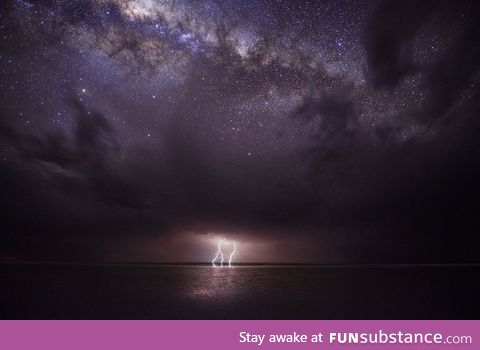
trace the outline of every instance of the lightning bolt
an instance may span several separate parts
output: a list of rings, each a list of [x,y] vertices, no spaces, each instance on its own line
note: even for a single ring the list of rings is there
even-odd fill
[[[220,267],[223,267],[224,256],[222,250],[221,251],[222,242],[223,244],[224,240],[218,240],[217,245],[218,243],[218,249],[215,256],[212,261],[212,266],[216,267],[215,261],[220,258]]]
[[[230,244],[224,239],[219,239],[217,242],[217,246],[218,248],[214,257],[212,261],[212,265],[213,267],[217,267],[218,266],[223,267],[224,259],[224,254],[222,250],[222,246],[225,242],[225,244]],[[237,255],[237,248],[236,243],[237,242],[233,241],[233,249],[229,256],[228,265],[230,268],[232,265],[233,258]],[[219,261],[219,266],[218,264]]]
[[[229,258],[229,267],[231,267],[231,265],[233,258],[235,255],[237,251],[236,244],[235,240],[234,242],[233,240],[233,250],[230,255]]]

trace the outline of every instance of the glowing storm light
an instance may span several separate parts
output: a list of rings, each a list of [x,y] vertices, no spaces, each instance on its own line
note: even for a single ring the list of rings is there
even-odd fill
[[[229,257],[229,267],[231,267],[231,264],[234,256],[236,255],[237,251],[236,247],[236,243],[237,242],[233,241],[233,249]]]
[[[224,254],[222,250],[222,246],[225,242],[225,244],[230,244],[225,239],[221,239],[217,241],[217,246],[218,248],[214,257],[212,261],[212,266],[215,267],[219,267],[217,266],[223,267],[224,259]],[[237,253],[237,248],[236,243],[237,242],[233,241],[233,249],[230,254],[229,257],[228,266],[231,267],[232,262]],[[216,262],[218,263],[219,261],[219,266]]]

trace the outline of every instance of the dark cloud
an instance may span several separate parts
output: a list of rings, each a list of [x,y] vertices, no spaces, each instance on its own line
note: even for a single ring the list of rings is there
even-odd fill
[[[408,1],[382,1],[372,12],[363,32],[363,41],[366,52],[367,66],[367,75],[375,88],[395,88],[406,77],[416,74],[421,76],[421,92],[427,97],[418,111],[408,113],[421,122],[427,122],[441,117],[460,101],[462,93],[469,88],[479,70],[478,57],[480,56],[478,39],[480,7],[475,2],[461,1],[454,3],[439,1],[425,1],[420,4]],[[415,51],[424,50],[426,45],[438,45],[433,39],[424,41],[425,33],[419,33],[423,29],[427,32],[435,31],[444,33],[446,37],[443,52],[425,63],[416,62]]]
[[[413,49],[414,41],[418,33],[435,10],[440,5],[440,1],[424,1],[420,3],[413,1],[382,1],[375,8],[365,26],[363,37],[363,42],[365,47],[369,78],[375,87],[395,87],[402,78],[414,72],[416,68],[413,61]]]

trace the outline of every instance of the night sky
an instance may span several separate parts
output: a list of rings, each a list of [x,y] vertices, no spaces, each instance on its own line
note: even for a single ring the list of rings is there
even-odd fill
[[[238,242],[239,262],[401,263],[479,262],[480,102],[480,3],[476,1],[347,1],[227,0],[223,1],[89,0],[2,0],[0,15],[0,258],[88,261],[210,261],[216,250],[215,241],[220,237]]]

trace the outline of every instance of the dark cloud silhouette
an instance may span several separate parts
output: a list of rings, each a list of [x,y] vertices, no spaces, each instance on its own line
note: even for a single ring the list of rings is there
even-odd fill
[[[413,1],[382,1],[373,11],[364,29],[363,42],[365,47],[369,78],[375,87],[395,87],[402,78],[414,72],[416,68],[413,62],[413,47],[415,38],[419,31],[441,2],[437,1],[424,1],[420,3]]]
[[[407,1],[402,2],[394,1],[382,1],[372,12],[363,32],[363,41],[366,52],[367,66],[367,75],[375,88],[395,88],[404,78],[416,74],[421,74],[421,88],[426,96],[425,101],[417,112],[407,112],[420,122],[429,122],[433,119],[440,118],[451,108],[460,101],[461,95],[473,81],[479,69],[478,61],[479,51],[478,35],[479,31],[478,20],[480,13],[480,7],[475,2],[467,1],[460,1],[454,4],[449,2],[437,1],[425,1],[418,3]],[[445,32],[450,39],[441,55],[424,64],[416,63],[414,46],[420,37],[419,30],[433,26],[431,17],[436,17],[440,27],[435,29]],[[421,43],[415,50],[422,50]]]

